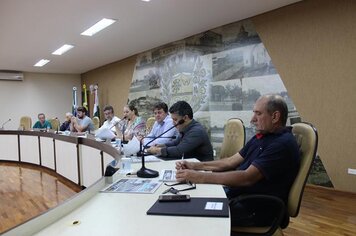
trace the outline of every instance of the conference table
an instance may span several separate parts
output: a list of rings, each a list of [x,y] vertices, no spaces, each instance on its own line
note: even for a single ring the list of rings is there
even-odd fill
[[[61,141],[65,139],[71,143],[75,143],[77,148],[82,145],[77,153],[73,153],[77,170],[85,170],[86,174],[80,173],[74,182],[88,187],[58,206],[4,233],[3,236],[20,235],[137,235],[202,235],[206,236],[213,235],[230,235],[230,217],[167,216],[161,215],[146,215],[147,211],[156,201],[163,191],[169,188],[163,184],[153,193],[116,193],[100,191],[114,182],[124,178],[138,178],[133,175],[129,177],[119,171],[110,177],[98,177],[97,171],[93,171],[96,177],[86,176],[90,170],[83,163],[94,153],[95,164],[102,173],[102,163],[109,163],[114,159],[118,159],[116,149],[109,145],[100,143],[94,140],[90,141],[85,138],[71,137],[64,138],[56,134],[28,133],[21,133],[27,131],[0,131],[0,141],[4,140],[3,135],[17,135],[19,141],[21,135],[30,136],[40,136],[39,141],[43,135],[47,138]],[[197,184],[195,189],[184,192],[192,197],[226,198],[225,193],[221,185]],[[156,170],[175,169],[175,161],[146,162],[146,167]],[[132,163],[132,169],[137,170],[141,167],[141,163]],[[61,155],[56,155],[56,161],[60,162]],[[61,152],[55,144],[55,153]],[[16,141],[12,140],[14,146]],[[93,182],[94,177],[98,179]]]

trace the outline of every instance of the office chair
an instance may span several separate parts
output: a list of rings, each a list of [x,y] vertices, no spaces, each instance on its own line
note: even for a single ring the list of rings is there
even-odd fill
[[[92,119],[94,126],[94,130],[95,130],[99,129],[100,125],[100,118],[96,116],[95,115]]]
[[[235,154],[239,151],[241,150],[245,143],[245,128],[242,120],[238,118],[230,118],[226,123],[224,130],[224,136],[220,154],[220,158],[224,158],[229,157]]]
[[[27,116],[22,116],[20,119],[19,129],[22,130],[31,130],[32,128],[32,121],[31,117]]]
[[[290,217],[297,217],[299,212],[300,206],[305,185],[314,159],[315,159],[318,145],[318,136],[317,131],[311,124],[302,122],[304,123],[296,123],[292,125],[292,131],[298,143],[300,152],[300,168],[289,193],[287,206],[284,205],[283,201],[276,197],[263,195],[253,195],[255,194],[241,196],[238,200],[245,201],[259,201],[270,202],[277,205],[280,210],[271,226],[267,227],[231,227],[232,235],[271,235],[275,236],[279,235],[283,235],[282,229],[286,228],[288,226]]]
[[[59,130],[60,124],[59,120],[56,118],[51,118],[53,119],[49,119],[49,121],[51,124],[53,130]]]
[[[146,122],[146,132],[148,135],[151,131],[153,127],[155,121],[155,117],[149,117]]]

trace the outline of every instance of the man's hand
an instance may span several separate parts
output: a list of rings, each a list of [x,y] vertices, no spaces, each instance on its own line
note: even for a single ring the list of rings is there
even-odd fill
[[[189,162],[184,160],[182,161],[177,161],[176,164],[176,168],[177,170],[186,169],[196,169],[194,168],[195,164],[194,162]]]
[[[161,148],[157,146],[151,146],[151,147],[147,149],[147,153],[148,152],[155,155],[161,155]]]
[[[185,182],[189,181],[193,183],[204,183],[204,179],[205,173],[203,172],[187,169],[181,169],[176,171],[176,178],[178,182]]]

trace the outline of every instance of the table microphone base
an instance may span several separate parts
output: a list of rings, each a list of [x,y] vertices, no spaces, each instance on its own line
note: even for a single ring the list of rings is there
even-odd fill
[[[144,167],[143,167],[137,172],[137,176],[141,178],[154,178],[159,176],[159,172],[151,169],[148,169]]]

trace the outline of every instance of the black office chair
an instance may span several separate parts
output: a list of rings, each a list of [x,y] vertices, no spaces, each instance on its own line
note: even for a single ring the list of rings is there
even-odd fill
[[[289,193],[287,206],[286,207],[282,200],[274,196],[260,195],[245,195],[237,198],[236,201],[249,201],[258,204],[264,203],[269,205],[273,204],[276,211],[272,224],[266,227],[236,227],[232,226],[231,230],[232,235],[270,235],[277,236],[283,235],[282,229],[286,228],[288,226],[290,217],[297,217],[299,211],[304,189],[314,158],[315,160],[318,143],[318,137],[317,130],[310,124],[302,122],[304,123],[296,123],[292,125],[292,131],[295,136],[300,149],[301,156],[300,167],[299,171]]]

